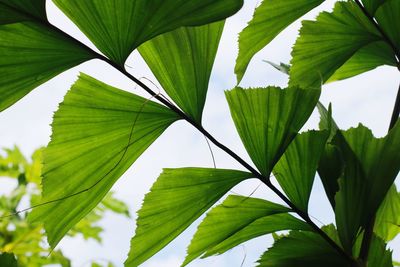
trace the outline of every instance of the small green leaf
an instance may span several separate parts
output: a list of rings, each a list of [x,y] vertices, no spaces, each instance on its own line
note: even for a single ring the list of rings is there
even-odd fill
[[[300,31],[300,34],[292,51],[292,56],[289,85],[298,85],[305,88],[311,87],[318,88],[324,83],[344,64],[355,54],[362,48],[374,42],[383,40],[380,34],[361,10],[353,1],[344,2],[340,1],[336,3],[333,13],[323,12],[318,16],[316,21],[303,21],[303,25]],[[374,49],[372,53],[382,54],[382,52]],[[385,61],[380,64],[386,64]]]
[[[318,165],[321,155],[323,152],[328,136],[328,131],[310,131],[298,135],[289,146],[274,168],[274,174],[281,187],[288,197],[297,207],[306,212],[307,212],[309,199]]]
[[[211,72],[220,39],[224,26],[224,22],[218,22],[198,27],[183,27],[176,30],[159,36],[147,42],[139,47],[139,52],[144,59],[163,88],[179,107],[188,115],[197,122],[201,123],[202,112],[205,102]]]
[[[165,169],[144,199],[143,205],[138,214],[136,233],[131,242],[131,249],[128,258],[125,262],[125,267],[137,266],[152,256],[174,239],[234,186],[242,181],[252,177],[252,174],[244,172],[233,170],[198,168],[182,168],[180,169]]]
[[[278,239],[271,248],[264,253],[258,262],[260,267],[322,267],[320,266],[329,267],[350,267],[347,261],[340,256],[328,243],[317,234],[312,232],[307,232],[291,231],[289,235]]]
[[[79,0],[54,0],[55,4],[72,20],[103,53],[116,63],[122,66],[131,52],[145,42],[161,34],[178,28],[182,26],[198,26],[224,19],[236,13],[243,6],[243,0],[126,0],[114,0],[106,1],[87,0],[83,1]]]
[[[289,75],[290,69],[290,65],[282,62],[278,64],[275,63],[267,60],[262,60],[265,62],[269,64],[276,69],[281,72],[287,75]]]
[[[179,119],[176,114],[163,106],[149,100],[104,84],[88,76],[82,74],[65,97],[63,102],[54,116],[52,127],[52,140],[44,151],[43,187],[42,202],[52,203],[37,208],[32,219],[43,222],[48,236],[49,243],[53,248],[66,233],[72,227],[99,203],[118,179],[147,148],[163,133],[165,129],[175,121]]]
[[[336,221],[340,238],[345,249],[350,252],[360,227],[363,229],[374,216],[394,181],[400,169],[400,155],[398,152],[400,149],[400,123],[397,123],[385,138],[375,138],[370,130],[360,125],[347,131],[341,131],[332,141],[340,150],[343,158],[344,166],[344,170],[343,174],[339,180],[339,190],[335,197],[336,204],[335,209]]]
[[[238,132],[246,149],[256,166],[263,175],[268,177],[272,169],[312,112],[318,100],[320,94],[320,90],[305,90],[294,87],[286,89],[282,89],[275,87],[248,89],[236,88],[230,91],[226,91],[226,95],[232,116]]]
[[[398,192],[394,184],[390,189],[385,198],[383,202],[380,206],[378,211],[376,217],[374,232],[385,241],[389,241],[395,238],[400,231],[400,192]]]
[[[187,256],[183,264],[186,265],[196,258],[202,255],[202,258],[223,253],[239,244],[259,236],[282,230],[294,229],[299,230],[309,230],[308,225],[292,216],[288,214],[290,209],[274,203],[261,199],[238,196],[231,195],[221,204],[211,210],[199,226],[188,248]]]
[[[236,62],[235,71],[237,78],[237,84],[241,81],[249,63],[253,56],[268,44],[283,30],[299,18],[320,4],[325,0],[287,0],[283,1],[279,0],[264,0],[256,10],[252,19],[248,24],[248,25],[239,35],[239,54]]]
[[[129,209],[127,205],[122,201],[118,199],[113,196],[113,192],[110,191],[104,198],[101,203],[105,208],[118,214],[123,214],[127,216],[128,217],[130,217]]]

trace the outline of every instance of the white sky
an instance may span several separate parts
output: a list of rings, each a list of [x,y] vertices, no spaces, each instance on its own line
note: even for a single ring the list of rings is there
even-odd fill
[[[92,61],[83,64],[60,75],[37,89],[13,106],[0,114],[0,147],[11,147],[16,143],[26,155],[30,155],[36,148],[47,144],[51,132],[50,125],[53,113],[80,71],[122,89],[146,96],[137,86],[101,61]],[[344,81],[334,83],[324,86],[321,101],[326,104],[332,101],[333,107],[333,115],[340,127],[345,129],[356,125],[360,122],[372,129],[376,136],[382,136],[386,134],[400,78],[395,68],[381,67],[375,70]],[[164,167],[172,168],[188,166],[213,167],[210,154],[203,137],[192,127],[180,121],[171,126],[135,163],[126,174],[113,186],[117,196],[129,204],[133,216],[140,207],[143,197]],[[237,35],[250,18],[257,1],[248,0],[242,10],[227,21],[212,76],[203,121],[205,126],[213,135],[249,161],[244,148],[234,128],[223,91],[235,87],[234,64],[237,53]],[[98,245],[94,242],[83,242],[80,238],[64,239],[59,246],[73,261],[73,266],[88,266],[87,261],[91,259],[110,259],[118,266],[122,266],[128,252],[130,240],[134,232],[135,222],[119,216],[109,215],[102,223],[105,229],[103,236],[103,245]],[[261,61],[265,59],[275,62],[290,62],[290,49],[295,40],[300,23],[295,23],[255,57],[252,61],[241,85],[245,87],[251,86],[255,87],[271,85],[286,86],[287,77]],[[271,237],[260,237],[219,256],[193,262],[190,266],[239,266],[246,255],[244,266],[253,266],[258,257],[271,245]],[[183,235],[142,266],[179,266],[185,255],[185,250],[196,228],[197,221]],[[333,222],[333,215],[317,178],[310,205],[310,213],[324,223]],[[93,47],[90,43],[68,19],[49,2],[48,11],[51,22]],[[137,77],[146,77],[155,82],[155,79],[136,52],[127,60],[128,70]],[[214,151],[218,167],[243,169],[236,162],[214,147]],[[233,191],[246,195],[250,194],[259,184],[255,179],[238,185]],[[280,202],[272,193],[261,185],[254,196]],[[394,250],[395,259],[400,260],[400,237],[390,245]],[[314,114],[305,128],[316,127],[318,116]],[[329,9],[334,1],[328,0],[319,9]],[[305,17],[311,19],[318,13],[315,11]]]

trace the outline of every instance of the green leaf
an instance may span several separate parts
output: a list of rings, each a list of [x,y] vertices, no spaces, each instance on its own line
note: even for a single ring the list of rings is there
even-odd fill
[[[159,36],[147,42],[139,47],[139,52],[146,62],[164,89],[179,107],[196,122],[201,123],[202,112],[205,102],[211,72],[220,39],[224,26],[224,22],[218,22],[207,25],[198,27],[183,27],[176,30]]]
[[[244,180],[252,177],[252,174],[244,172],[231,170],[200,168],[183,168],[179,169],[165,169],[144,199],[143,205],[138,214],[136,233],[131,242],[131,250],[125,264],[126,267],[137,266],[152,256],[174,239],[235,185]]]
[[[188,253],[183,265],[185,265],[203,254],[202,258],[223,253],[239,244],[259,236],[282,230],[294,229],[303,230],[309,230],[308,225],[292,216],[288,214],[290,209],[274,203],[261,199],[230,195],[222,204],[212,209],[201,223],[188,248]]]
[[[0,25],[24,21],[40,19],[41,20],[47,20],[46,15],[46,0],[12,0],[14,1],[6,0],[0,0]]]
[[[357,75],[374,69],[382,65],[396,66],[396,59],[390,46],[386,43],[382,41],[378,41],[367,45],[358,50],[351,58],[338,69],[335,72],[326,82],[329,82],[346,79]]]
[[[249,63],[253,56],[268,44],[283,30],[299,18],[314,8],[321,4],[324,0],[287,0],[283,1],[279,0],[264,0],[256,10],[252,19],[248,24],[248,25],[239,35],[239,54],[236,62],[235,71],[237,78],[237,84],[241,81]]]
[[[243,89],[238,87],[230,91],[226,91],[226,95],[232,116],[238,132],[246,149],[254,163],[262,174],[268,178],[272,169],[286,149],[297,133],[307,120],[312,112],[318,100],[320,94],[320,90],[304,90],[295,87],[281,90],[280,88],[274,87],[250,89]]]
[[[360,9],[353,1],[345,2],[340,1],[336,3],[333,13],[323,12],[318,16],[316,21],[304,21],[301,29],[300,34],[292,51],[292,56],[289,85],[298,85],[304,88],[318,88],[325,82],[360,49],[371,43],[382,40],[380,34]],[[370,52],[381,54],[382,52],[374,50]],[[385,61],[380,64],[385,64]]]
[[[330,132],[328,140],[331,141],[332,139],[336,134],[339,129],[338,125],[337,125],[332,116],[332,107],[330,103],[327,110],[324,105],[320,102],[317,103],[317,108],[320,115],[319,129],[322,130],[327,130]]]
[[[49,243],[53,248],[66,233],[72,227],[99,203],[117,180],[162,132],[175,121],[179,119],[176,114],[163,106],[149,100],[104,84],[88,76],[82,74],[65,97],[63,102],[54,116],[52,127],[53,132],[51,141],[44,152],[43,186],[42,203],[52,202],[36,209],[35,215],[32,219],[44,222]]]
[[[0,255],[0,266],[9,267],[17,267],[18,265],[16,260],[14,254],[2,253]]]
[[[400,1],[396,0],[386,0],[377,10],[375,14],[375,18],[379,25],[383,30],[386,34],[392,43],[394,44],[397,56],[399,57],[400,53],[400,33],[398,27],[400,24]]]
[[[342,131],[333,139],[333,143],[340,149],[342,155],[345,168],[343,174],[339,180],[339,190],[335,197],[336,203],[335,209],[336,221],[340,238],[345,249],[350,252],[360,227],[364,228],[374,216],[394,181],[400,169],[400,155],[398,152],[400,149],[400,123],[397,123],[385,138],[375,138],[370,130],[361,125],[356,128],[352,128],[346,131]]]
[[[25,22],[1,25],[0,26],[0,112],[16,102],[38,86],[64,71],[94,57],[92,53],[88,50],[82,47],[76,42],[55,30],[50,30],[42,24],[29,21]]]
[[[318,163],[323,152],[328,136],[328,131],[310,131],[298,135],[289,146],[274,168],[274,174],[281,187],[291,201],[300,209],[307,212],[309,199],[318,165]]]
[[[366,9],[369,14],[373,16],[378,8],[380,6],[384,3],[388,1],[389,0],[362,0],[362,3],[363,5]]]
[[[271,248],[264,253],[258,262],[260,267],[322,267],[320,266],[329,267],[350,267],[347,261],[340,256],[325,240],[315,233],[311,232],[307,232],[291,231],[289,235],[278,239]]]
[[[398,192],[394,184],[390,189],[381,205],[380,206],[378,211],[376,217],[374,232],[385,241],[389,241],[395,238],[400,231],[400,192]]]
[[[392,260],[392,251],[388,249],[386,249],[386,245],[385,242],[374,234],[371,239],[368,257],[368,266],[375,267],[393,267]],[[355,255],[359,255],[360,250],[362,243],[363,238],[363,234],[360,234],[357,239],[354,245],[353,250],[353,254]]]
[[[111,0],[106,2],[93,0],[55,0],[56,5],[71,19],[104,54],[116,63],[122,66],[131,52],[145,42],[161,34],[178,28],[182,26],[197,26],[224,19],[236,13],[243,6],[243,0],[128,0]]]

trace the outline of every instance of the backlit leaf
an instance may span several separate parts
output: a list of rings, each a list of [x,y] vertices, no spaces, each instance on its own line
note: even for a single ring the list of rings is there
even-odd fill
[[[139,47],[139,52],[144,59],[163,88],[179,107],[195,121],[201,123],[202,113],[205,101],[211,72],[221,35],[223,30],[224,22],[217,22],[208,25],[197,27],[183,27],[176,30],[159,36],[147,42]]]
[[[187,256],[183,265],[187,264],[203,254],[202,258],[223,253],[239,244],[259,236],[282,230],[294,229],[301,230],[309,230],[308,225],[292,216],[288,214],[290,209],[274,203],[261,199],[238,196],[231,195],[221,204],[211,210],[199,226],[197,231],[192,240],[188,250]]]
[[[274,168],[274,174],[281,187],[291,201],[299,208],[304,211],[308,211],[308,203],[321,154],[323,153],[328,136],[328,131],[309,131],[298,135],[289,146]]]
[[[229,16],[237,12],[243,4],[243,0],[112,0],[108,1],[96,0],[53,0],[56,4],[87,36],[104,54],[119,65],[123,65],[126,59],[133,50],[146,41],[151,39],[158,35],[178,28],[182,26],[197,26],[224,19]]]
[[[396,66],[396,60],[392,50],[388,44],[382,41],[378,41],[367,45],[358,50],[348,61],[338,69],[335,72],[328,80],[327,82],[346,79],[357,75],[374,69],[379,66],[384,65]]]
[[[247,151],[260,172],[265,176],[269,176],[272,169],[302,126],[306,122],[313,110],[318,100],[320,92],[319,90],[305,90],[294,87],[292,88],[282,89],[275,87],[262,88],[248,89],[236,88],[230,91],[226,91],[226,95],[232,116],[238,132]]]
[[[125,264],[126,267],[137,266],[152,256],[174,239],[234,186],[244,180],[252,177],[252,174],[235,170],[231,170],[200,168],[183,168],[179,169],[165,169],[144,199],[143,205],[138,214],[136,233],[131,242],[131,250]]]
[[[0,25],[0,112],[13,104],[38,86],[64,71],[94,57],[92,53],[88,50],[83,48],[75,42],[56,31],[51,30],[39,23],[27,21],[27,22]]]
[[[46,15],[46,7],[45,9],[46,1],[44,0],[12,0],[14,1],[6,0],[0,0],[0,25],[31,20],[37,20],[35,19],[43,20],[47,20]]]
[[[350,251],[360,227],[365,227],[374,216],[392,184],[398,173],[400,168],[400,155],[398,152],[400,149],[400,123],[397,123],[385,138],[375,138],[370,130],[361,125],[356,128],[352,128],[346,131],[342,131],[333,139],[333,143],[340,149],[345,167],[343,174],[339,180],[339,190],[335,197],[336,204],[335,208],[336,222],[340,238],[345,249]]]
[[[397,190],[394,184],[390,189],[386,196],[377,213],[376,218],[374,232],[385,241],[389,241],[395,238],[400,231],[400,194]]]
[[[268,44],[284,29],[299,18],[323,2],[325,0],[287,0],[283,1],[279,0],[264,0],[256,10],[252,19],[248,24],[248,26],[239,34],[239,54],[236,62],[235,71],[237,78],[237,83],[240,82],[246,70],[249,63],[253,56]]]
[[[44,151],[43,196],[42,202],[53,202],[47,205],[37,208],[32,219],[38,220],[44,223],[50,245],[54,247],[66,233],[72,227],[99,203],[117,180],[131,165],[163,132],[168,126],[178,119],[177,115],[163,106],[149,100],[107,85],[83,74],[67,94],[55,115],[52,126],[52,140]]]
[[[371,43],[382,40],[381,35],[353,1],[345,2],[340,1],[336,3],[333,13],[323,12],[318,16],[316,21],[303,21],[303,25],[300,31],[300,35],[293,49],[290,74],[290,85],[298,85],[305,88],[312,87],[318,88],[325,82],[360,49]],[[374,49],[373,53],[381,54],[381,52]],[[381,63],[386,65],[386,61]]]

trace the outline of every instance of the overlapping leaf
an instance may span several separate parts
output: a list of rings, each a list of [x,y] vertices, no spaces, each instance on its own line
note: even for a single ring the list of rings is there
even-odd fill
[[[385,138],[378,139],[374,138],[370,130],[360,125],[347,131],[343,131],[334,138],[333,143],[340,149],[345,167],[343,174],[339,180],[339,190],[335,197],[336,203],[335,209],[336,221],[340,238],[345,248],[350,252],[360,227],[365,227],[371,218],[373,218],[399,171],[400,167],[400,155],[398,152],[400,148],[400,123],[397,123]]]
[[[274,39],[279,33],[296,20],[323,2],[325,0],[287,0],[283,1],[279,0],[264,0],[255,11],[253,18],[245,29],[239,34],[239,54],[236,62],[235,71],[237,78],[237,82],[239,83],[243,76],[252,57]]]
[[[223,19],[233,14],[239,10],[243,4],[243,0],[148,0],[113,0],[109,1],[93,0],[55,0],[56,5],[72,20],[103,53],[118,64],[123,65],[126,59],[133,50],[146,41],[151,39],[158,35],[178,28],[182,26],[197,26],[209,23]]]
[[[187,264],[196,258],[202,255],[203,258],[217,254],[221,254],[241,243],[256,237],[271,233],[276,231],[292,229],[301,230],[309,230],[309,226],[303,222],[288,214],[290,209],[274,203],[261,199],[238,196],[231,195],[220,205],[211,210],[200,225],[189,246],[187,256],[183,265]]]
[[[171,124],[178,119],[175,113],[160,105],[151,101],[124,91],[114,88],[83,74],[68,93],[54,117],[52,139],[44,152],[43,197],[42,202],[51,202],[50,204],[37,208],[33,219],[43,221],[47,233],[49,243],[54,247],[71,227],[76,223],[99,203],[116,181],[159,135]]]
[[[337,70],[357,53],[362,48],[377,41],[381,41],[382,37],[374,26],[361,10],[353,1],[345,2],[336,2],[335,8],[332,13],[323,12],[318,16],[316,21],[304,21],[300,33],[292,52],[292,65],[290,73],[290,85],[298,85],[305,88],[312,87],[318,87],[329,79]],[[368,58],[374,58],[374,66],[378,65],[377,60],[382,57],[374,55],[381,55],[387,53],[377,50],[381,46],[369,46],[353,60],[352,64],[360,61],[359,57],[365,52],[374,54]],[[382,60],[381,64],[388,64],[386,55]],[[393,64],[396,64],[393,56]],[[358,74],[360,67],[357,72],[352,72]],[[348,70],[345,76],[349,75]]]
[[[274,175],[282,188],[290,200],[299,208],[306,212],[308,209],[308,203],[319,161],[324,149],[329,133],[328,131],[310,131],[298,135],[289,146],[274,168]]]
[[[398,25],[400,25],[400,1],[396,0],[386,0],[376,11],[374,18],[375,18],[379,25],[388,37],[390,41],[394,47],[392,47],[399,58],[400,54],[400,33],[398,29]]]
[[[139,265],[159,251],[182,232],[194,221],[235,185],[244,180],[252,177],[252,174],[244,172],[232,170],[199,168],[182,168],[180,169],[165,169],[144,199],[143,205],[138,214],[136,233],[131,242],[131,250],[125,264],[127,267]]]
[[[357,75],[374,69],[379,66],[384,65],[396,66],[396,60],[394,56],[393,51],[390,46],[386,43],[382,41],[378,41],[367,45],[358,50],[351,58],[338,69],[335,72],[327,81],[328,82],[346,79]]]
[[[278,239],[271,248],[264,253],[258,262],[260,267],[322,267],[320,266],[329,267],[350,267],[349,263],[340,255],[323,239],[318,234],[311,232],[307,232],[291,231],[289,235]]]
[[[384,3],[388,1],[389,0],[362,0],[362,3],[368,12],[369,14],[373,16],[378,8],[380,6]]]
[[[139,52],[144,59],[163,88],[179,107],[195,121],[201,123],[202,112],[205,103],[209,80],[211,72],[224,24],[224,22],[217,22],[208,25],[197,27],[183,27],[171,32],[166,33],[151,40],[139,47]]]
[[[277,162],[297,133],[310,116],[318,100],[320,92],[319,90],[305,90],[295,87],[282,90],[276,87],[269,87],[267,88],[246,89],[238,88],[226,92],[226,96],[230,107],[232,117],[235,123],[237,130],[248,153],[259,170],[263,175],[268,176]]]
[[[50,27],[44,22],[45,16],[44,1],[0,1],[0,111],[5,109],[23,97],[36,87],[62,72],[83,62],[93,58],[93,54],[73,40]]]
[[[0,25],[24,21],[40,19],[38,20],[47,20],[46,15],[45,0],[12,0],[14,1],[6,0],[0,0]]]
[[[400,231],[400,192],[398,192],[394,184],[390,189],[386,196],[377,213],[375,225],[374,232],[385,241],[389,241],[395,238]]]

